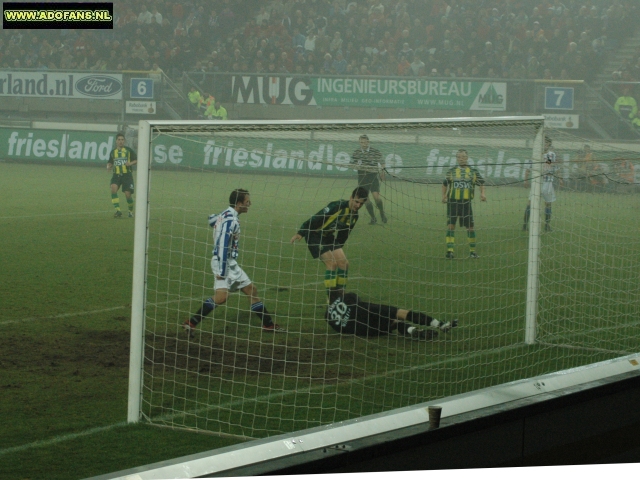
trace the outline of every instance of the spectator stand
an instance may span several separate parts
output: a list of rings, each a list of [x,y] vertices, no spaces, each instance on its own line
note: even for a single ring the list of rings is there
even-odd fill
[[[630,104],[634,103],[637,105],[640,101],[640,81],[608,81],[603,84],[601,90],[601,95],[603,100],[609,108],[609,117],[613,117],[611,123],[615,124],[616,131],[613,132],[616,138],[640,139],[640,118],[638,115],[637,106],[633,114]],[[620,100],[623,98],[633,100],[632,102]]]
[[[181,93],[183,104],[188,101],[180,83],[184,72],[261,74],[265,72],[284,75],[368,75],[374,77],[412,76],[418,78],[508,81],[517,92],[516,79],[524,90],[529,84],[521,80],[581,80],[590,85],[607,61],[635,33],[640,6],[636,0],[598,1],[568,0],[541,3],[533,0],[489,0],[482,2],[459,0],[424,2],[417,0],[388,0],[384,2],[335,0],[294,1],[290,0],[132,0],[127,2],[117,0],[114,4],[114,30],[0,31],[0,68],[31,68],[67,71],[89,69],[114,72],[149,70],[144,62],[155,63]],[[172,86],[164,101],[177,115],[181,113]],[[523,106],[512,111],[524,111],[528,100],[523,99]]]

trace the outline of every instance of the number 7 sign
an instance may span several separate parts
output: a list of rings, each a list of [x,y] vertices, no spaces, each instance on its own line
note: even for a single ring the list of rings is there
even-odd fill
[[[568,110],[574,110],[574,88],[570,87],[565,88],[563,87],[545,87],[545,109]]]

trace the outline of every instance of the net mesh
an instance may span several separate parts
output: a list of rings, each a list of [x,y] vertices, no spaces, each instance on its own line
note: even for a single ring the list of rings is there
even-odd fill
[[[583,140],[548,130],[557,159],[553,174],[556,199],[551,204],[550,231],[544,232],[546,202],[540,197],[540,264],[536,343],[524,344],[530,233],[522,227],[537,162],[542,167],[539,120],[426,121],[257,124],[177,124],[154,128],[151,143],[142,415],[149,422],[252,439],[336,422],[615,357],[637,350],[638,314],[637,237],[632,217],[635,182],[620,162],[637,160],[632,150],[591,143],[593,155],[585,161]],[[326,264],[312,257],[304,240],[290,243],[303,222],[336,200],[348,199],[358,183],[354,158],[362,133],[381,154],[380,165],[368,166],[368,172],[380,175],[380,197],[387,220],[384,224],[377,204],[372,205],[377,223],[372,225],[367,207],[360,208],[358,221],[343,249],[349,262],[346,289],[368,302],[427,314],[441,322],[460,321],[458,326],[432,340],[421,340],[394,330],[391,334],[366,337],[336,333],[324,318],[327,307]],[[247,294],[233,293],[198,325],[191,339],[181,327],[214,293],[211,265],[213,239],[207,216],[227,209],[232,189],[247,188],[253,205],[240,216],[239,264],[256,287],[258,297],[285,332],[264,331]],[[466,148],[470,163],[486,183],[486,203],[476,185],[473,202],[474,236],[459,222],[451,236],[442,187],[448,170],[457,165],[456,152]],[[419,329],[437,331],[433,326],[406,324]],[[450,248],[455,258],[444,258]]]

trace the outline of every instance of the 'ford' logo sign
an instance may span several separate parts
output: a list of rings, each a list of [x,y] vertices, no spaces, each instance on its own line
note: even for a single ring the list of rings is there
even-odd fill
[[[113,96],[122,90],[122,83],[115,78],[109,76],[97,75],[83,77],[75,83],[76,91],[84,95],[98,97],[106,97]]]

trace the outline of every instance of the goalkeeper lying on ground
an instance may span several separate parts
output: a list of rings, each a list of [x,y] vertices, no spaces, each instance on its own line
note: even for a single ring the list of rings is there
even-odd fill
[[[452,328],[458,325],[458,319],[448,322],[441,322],[423,313],[402,309],[393,306],[376,304],[363,301],[356,293],[346,293],[334,301],[327,307],[325,318],[331,327],[339,333],[370,337],[387,335],[397,329],[399,334],[422,340],[431,340],[438,336],[438,330],[446,333]],[[436,328],[437,330],[424,330],[412,324]]]

